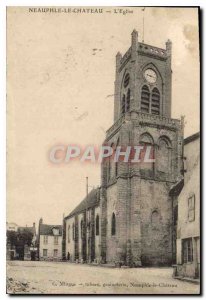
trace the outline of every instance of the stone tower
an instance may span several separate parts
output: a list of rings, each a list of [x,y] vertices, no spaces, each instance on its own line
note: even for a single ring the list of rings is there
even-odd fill
[[[180,120],[171,119],[171,96],[172,74],[171,65],[172,45],[170,41],[166,41],[166,50],[138,42],[138,32],[133,30],[131,40],[131,46],[123,56],[118,52],[116,56],[116,69],[114,107],[114,124],[108,129],[104,143],[111,145],[115,152],[116,146],[139,145],[150,145],[154,151],[155,162],[145,164],[135,163],[127,163],[120,161],[116,163],[111,159],[102,163],[101,177],[102,183],[100,207],[101,211],[101,252],[102,260],[109,263],[113,262],[131,266],[152,265],[169,265],[172,261],[172,202],[169,196],[170,187],[181,177],[182,165],[183,127]]]

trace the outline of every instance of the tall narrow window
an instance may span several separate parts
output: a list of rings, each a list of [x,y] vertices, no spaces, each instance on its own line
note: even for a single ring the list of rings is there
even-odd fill
[[[127,93],[126,106],[126,111],[129,111],[130,109],[130,89],[128,89]]]
[[[109,157],[109,171],[108,169],[109,173],[108,180],[112,179],[113,177],[114,179],[115,173],[115,165],[116,163],[114,161],[114,153],[113,155]],[[113,143],[111,145],[112,150],[113,148],[113,154],[115,150],[115,147]]]
[[[72,228],[73,240],[75,240],[75,226],[73,222]]]
[[[155,226],[159,223],[159,214],[157,210],[154,210],[152,213],[151,217],[152,225],[156,225]]]
[[[119,170],[118,169],[118,162],[119,161],[115,162],[115,175],[117,178]],[[116,144],[116,149],[119,145],[119,137]]]
[[[168,137],[165,136],[160,138],[158,142],[158,148],[156,157],[157,167],[158,171],[162,173],[163,174],[167,174],[171,173],[171,142]]]
[[[108,183],[110,179],[111,167],[111,161],[109,156],[108,163],[108,169],[107,173],[108,177]]]
[[[44,244],[48,244],[48,236],[44,235]]]
[[[57,245],[58,245],[58,236],[54,236],[54,244]]]
[[[125,88],[129,85],[130,77],[128,73],[125,75],[124,82],[124,88]]]
[[[122,110],[121,111],[123,115],[125,112],[125,95],[123,95],[122,100]]]
[[[141,95],[141,111],[144,113],[149,113],[150,107],[150,94],[149,89],[145,84],[142,88]]]
[[[80,224],[81,232],[81,238],[83,238],[84,234],[83,236],[84,224],[82,219],[81,221],[81,226]]]
[[[96,236],[99,236],[99,215],[97,215],[96,218],[96,225],[95,223],[96,227]]]
[[[159,90],[155,87],[152,91],[151,107],[151,112],[152,114],[156,114],[159,115],[160,113],[160,95]]]
[[[182,246],[183,252],[182,250],[183,258],[183,263],[192,262],[193,260],[193,251],[192,238],[187,238],[189,239],[183,239],[182,242]]]
[[[146,162],[144,161],[144,157],[146,153],[147,150],[148,152],[150,160],[151,159],[155,157],[154,150],[154,142],[153,138],[150,134],[146,133],[145,133],[140,136],[140,145],[144,147],[140,153],[141,161],[140,165],[141,173],[145,174],[146,169],[147,170],[150,170],[149,173],[151,175],[153,174],[154,166],[154,162]]]
[[[116,233],[116,218],[114,212],[112,215],[111,230],[111,235],[115,235]]]
[[[70,241],[70,225],[68,225],[68,235],[67,240],[68,238],[68,244]]]

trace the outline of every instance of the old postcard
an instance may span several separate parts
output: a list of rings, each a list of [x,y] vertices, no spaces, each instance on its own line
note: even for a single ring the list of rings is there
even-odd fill
[[[6,246],[7,266],[7,294],[200,294],[200,82],[200,60],[199,21],[200,12],[198,7],[48,7],[11,7],[7,8],[7,238]]]

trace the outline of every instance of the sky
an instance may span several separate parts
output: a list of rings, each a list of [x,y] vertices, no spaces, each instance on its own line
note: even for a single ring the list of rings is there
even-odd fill
[[[89,179],[89,189],[100,185],[100,164],[73,162],[68,164],[56,165],[50,163],[48,157],[49,150],[55,145],[61,144],[96,145],[101,145],[105,137],[105,132],[113,123],[113,102],[115,71],[115,56],[119,50],[123,55],[131,45],[131,33],[134,28],[139,32],[139,40],[142,41],[143,29],[143,15],[142,8],[128,7],[128,14],[117,13],[110,7],[111,13],[98,13],[30,13],[28,7],[8,7],[7,12],[7,221],[15,222],[19,225],[30,225],[34,222],[38,223],[41,216],[46,224],[61,224],[63,215],[67,215],[83,198],[86,194],[86,175]],[[165,49],[165,43],[169,38],[172,42],[172,69],[173,73],[172,92],[172,118],[178,118],[185,115],[185,137],[199,131],[199,53],[198,30],[198,10],[193,8],[160,8],[146,7],[144,14],[144,42]]]

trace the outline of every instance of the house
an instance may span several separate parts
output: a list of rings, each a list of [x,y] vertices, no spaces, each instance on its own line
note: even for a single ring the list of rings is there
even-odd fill
[[[177,220],[176,237],[176,262],[174,275],[178,277],[199,278],[200,276],[200,135],[199,132],[188,137],[184,141],[184,185],[181,185],[181,188],[174,187],[172,192],[176,201]]]
[[[39,260],[55,260],[57,261],[62,260],[62,225],[53,225],[43,224],[43,219],[41,218],[39,222],[39,226],[38,243]]]

